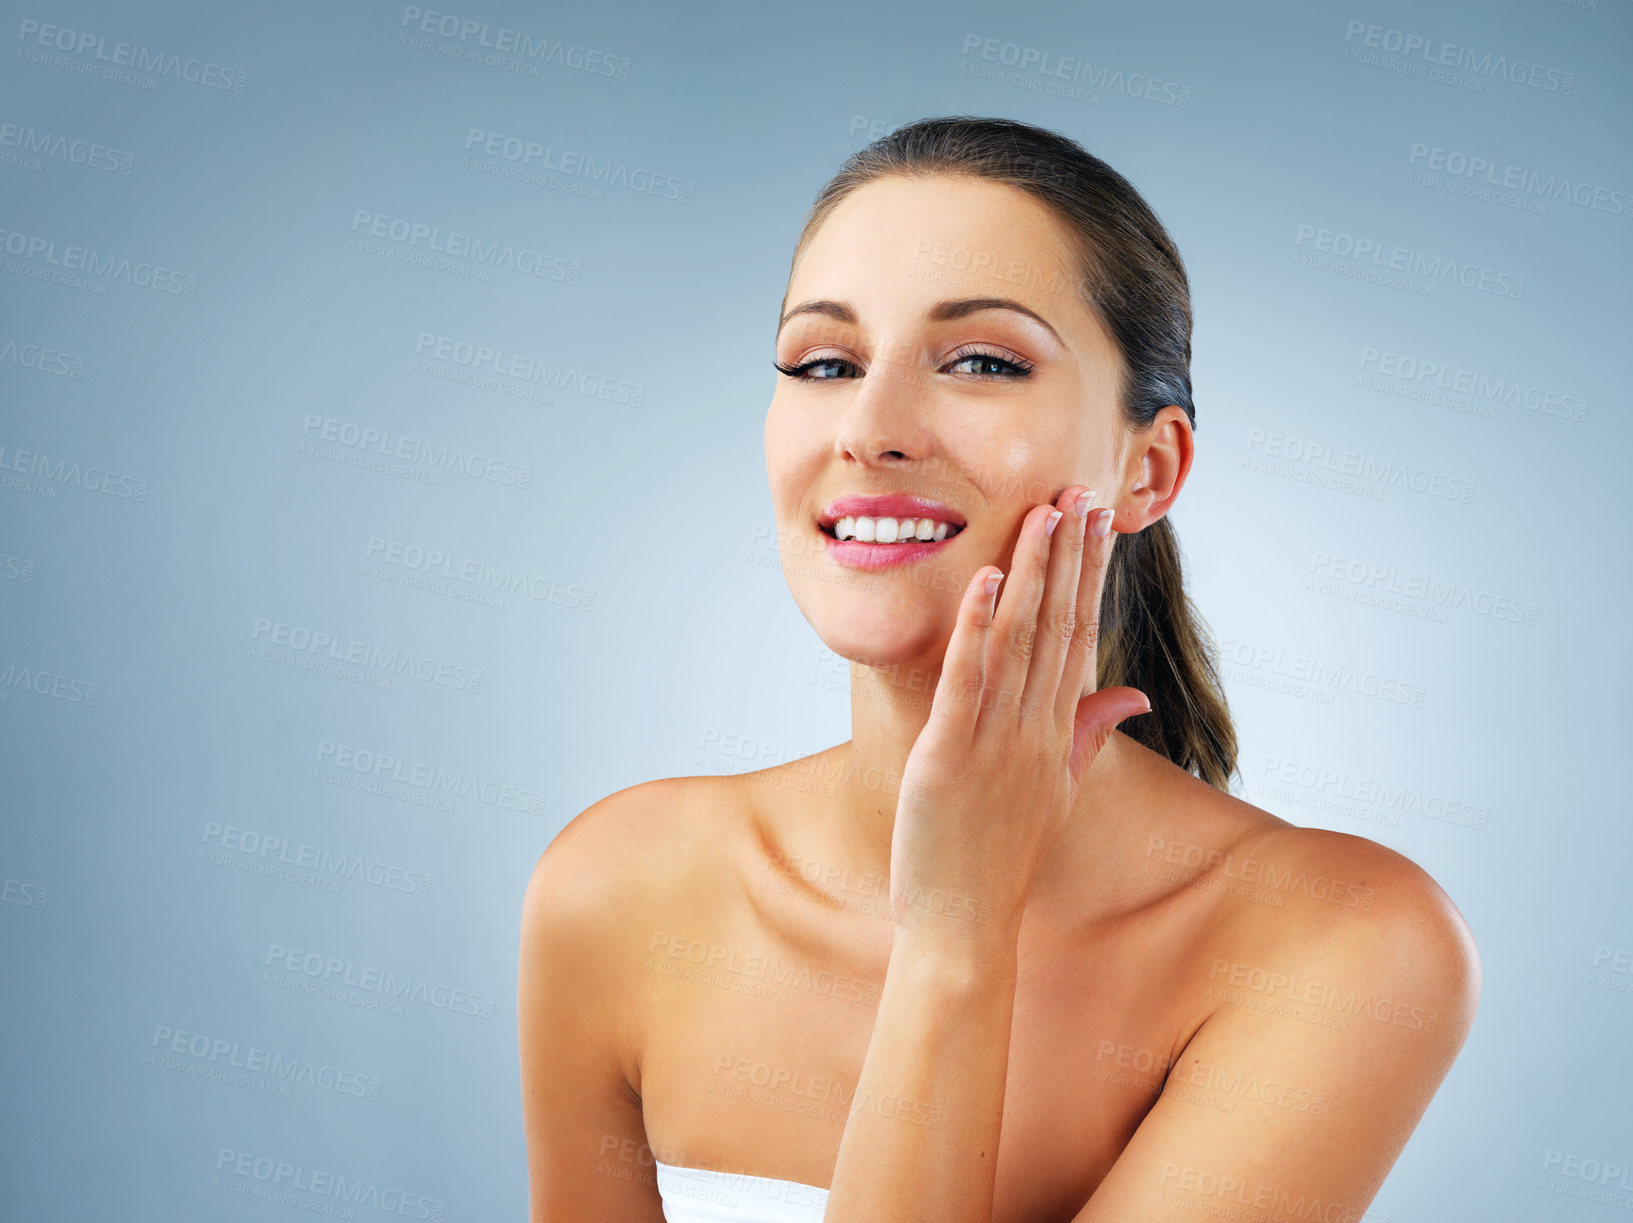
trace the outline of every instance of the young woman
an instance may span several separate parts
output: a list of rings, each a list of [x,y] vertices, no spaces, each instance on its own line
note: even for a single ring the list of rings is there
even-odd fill
[[[533,1221],[818,1220],[834,1223],[1126,1223],[1224,1218],[1359,1221],[1460,1049],[1478,1002],[1479,959],[1461,915],[1422,869],[1367,838],[1294,826],[1227,793],[1236,744],[1209,650],[1184,591],[1177,543],[1167,517],[1193,464],[1189,291],[1179,253],[1148,205],[1125,179],[1066,137],[1008,120],[940,117],[906,126],[852,157],[820,194],[797,244],[776,338],[777,382],[764,437],[785,576],[800,609],[827,647],[850,662],[852,739],[813,757],[746,775],[655,780],[612,794],[573,819],[541,857],[524,898],[518,1004]],[[1241,523],[1243,548],[1273,524]]]

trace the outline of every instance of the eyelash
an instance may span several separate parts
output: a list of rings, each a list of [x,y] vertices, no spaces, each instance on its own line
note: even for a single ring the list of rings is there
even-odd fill
[[[1021,359],[1008,357],[976,347],[956,350],[952,359],[954,364],[974,358],[997,362],[1014,370],[1013,374],[991,374],[973,375],[980,378],[1003,380],[1023,378],[1031,374],[1034,367],[1032,363]],[[807,377],[807,371],[818,366],[835,364],[854,365],[851,361],[841,358],[818,358],[796,365],[785,365],[780,362],[774,362],[774,367],[785,376],[813,381],[836,381],[845,379],[833,378],[813,379]]]

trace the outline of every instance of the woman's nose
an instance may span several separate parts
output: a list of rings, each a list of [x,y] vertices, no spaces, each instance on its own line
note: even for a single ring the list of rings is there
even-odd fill
[[[836,426],[835,452],[861,463],[920,458],[926,455],[931,416],[925,376],[910,356],[898,349],[877,354],[859,380]]]

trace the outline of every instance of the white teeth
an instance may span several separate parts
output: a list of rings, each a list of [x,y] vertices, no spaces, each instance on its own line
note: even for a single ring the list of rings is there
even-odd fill
[[[854,539],[863,542],[890,543],[912,541],[944,540],[952,529],[949,523],[931,518],[899,519],[888,517],[872,518],[861,516],[845,516],[837,521],[832,528],[837,539],[844,540]]]

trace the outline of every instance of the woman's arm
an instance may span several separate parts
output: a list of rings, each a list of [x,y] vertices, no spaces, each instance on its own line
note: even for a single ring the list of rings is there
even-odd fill
[[[872,1033],[839,1150],[825,1216],[826,1223],[896,1223],[932,1219],[949,1223],[988,1223],[991,1216],[1016,984],[1016,954],[1012,937],[958,949],[898,932],[894,939]]]
[[[1195,1223],[1200,1218],[1359,1223],[1456,1057],[1472,1024],[1481,986],[1477,949],[1460,914],[1427,874],[1393,851],[1358,838],[1295,828],[1284,835],[1304,840],[1301,868],[1313,877],[1363,878],[1378,899],[1370,912],[1311,901],[1305,909],[1278,910],[1271,940],[1208,957],[1205,988],[1213,1008],[1168,1073],[1162,1094],[1074,1223]]]
[[[531,1223],[664,1223],[638,1096],[632,1086],[626,1051],[631,1048],[629,1007],[619,1005],[630,985],[614,968],[630,959],[619,951],[619,915],[632,911],[627,889],[615,881],[606,864],[628,860],[629,851],[612,843],[620,813],[637,802],[636,787],[601,800],[568,825],[542,855],[527,886],[522,909],[518,985],[518,1018],[523,1116],[528,1156]]]
[[[1271,940],[1208,958],[1202,990],[1214,1007],[1171,1068],[1162,1095],[1074,1223],[1193,1223],[1202,1217],[1359,1223],[1460,1050],[1472,1023],[1481,984],[1477,950],[1460,914],[1425,872],[1393,852],[1363,840],[1295,829],[1287,835],[1305,840],[1299,861],[1279,860],[1314,877],[1365,878],[1378,903],[1363,912],[1310,900],[1308,907],[1278,910]],[[1014,964],[997,943],[963,954],[897,937],[833,1182],[826,1222],[990,1221],[1015,986]]]
[[[1111,546],[1111,509],[1087,518],[1093,494],[1076,484],[1062,493],[1057,506],[1038,505],[1024,518],[1004,599],[994,607],[995,567],[980,566],[964,593],[926,724],[907,757],[892,832],[891,887],[894,927],[891,955],[870,1041],[837,1159],[825,1217],[829,1223],[990,1223],[1016,984],[1018,936],[1028,894],[1040,863],[1065,826],[1089,767],[1121,719],[1150,707],[1142,694],[1124,687],[1082,694],[1093,683],[1100,597]],[[932,912],[913,898],[938,895],[966,898],[957,915]]]

